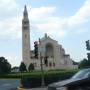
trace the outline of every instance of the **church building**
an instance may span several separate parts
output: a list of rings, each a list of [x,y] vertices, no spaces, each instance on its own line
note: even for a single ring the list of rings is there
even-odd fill
[[[29,21],[28,14],[26,6],[25,6],[23,14],[22,25],[22,57],[23,61],[27,67],[28,68],[30,64],[33,64],[36,70],[40,70],[41,68],[41,64],[42,64],[45,70],[56,69],[68,69],[66,68],[71,69],[78,68],[78,66],[73,64],[73,60],[71,59],[69,54],[66,54],[64,48],[63,49],[62,45],[58,44],[58,42],[57,41],[52,39],[51,37],[46,34],[42,38],[35,42],[33,43],[37,45],[37,57],[35,57],[35,50],[31,50],[30,45],[30,26]]]

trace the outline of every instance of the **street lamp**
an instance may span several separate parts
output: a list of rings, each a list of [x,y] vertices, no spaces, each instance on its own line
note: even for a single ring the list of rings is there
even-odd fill
[[[45,87],[44,74],[43,64],[42,59],[43,61],[44,56],[42,56],[42,53],[44,53],[44,50],[41,46],[41,41],[39,37],[39,39],[40,51],[40,60],[41,72],[41,87]]]

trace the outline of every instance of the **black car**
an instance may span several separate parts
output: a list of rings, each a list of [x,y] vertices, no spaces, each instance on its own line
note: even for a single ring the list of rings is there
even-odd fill
[[[50,84],[49,86],[48,84],[48,90],[90,90],[90,68],[86,69],[81,70],[72,77],[72,78],[58,82]]]

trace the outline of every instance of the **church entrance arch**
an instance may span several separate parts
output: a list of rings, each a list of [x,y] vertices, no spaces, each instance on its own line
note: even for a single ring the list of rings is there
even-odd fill
[[[48,67],[50,64],[49,63],[53,64],[51,63],[53,63],[54,53],[54,49],[52,44],[51,43],[47,43],[45,46],[45,53],[44,64]]]
[[[47,43],[45,47],[45,56],[48,57],[54,57],[54,52],[53,45],[51,43]]]

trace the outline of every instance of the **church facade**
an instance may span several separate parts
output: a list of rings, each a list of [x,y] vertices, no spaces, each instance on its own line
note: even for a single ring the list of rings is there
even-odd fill
[[[56,69],[64,69],[68,68],[69,69],[78,68],[78,66],[77,65],[73,65],[73,63],[72,59],[71,59],[69,54],[66,54],[64,48],[63,49],[62,45],[58,44],[59,43],[55,40],[54,40],[46,34],[45,35],[43,38],[39,39],[39,41],[37,41],[38,47],[38,58],[35,58],[35,54],[34,50],[30,50],[30,32],[28,14],[26,7],[25,5],[23,16],[22,25],[22,57],[23,61],[27,67],[27,69],[29,65],[32,64],[33,64],[36,70],[40,70],[41,68],[41,63],[43,66],[45,70]],[[41,62],[42,59],[42,63]]]

